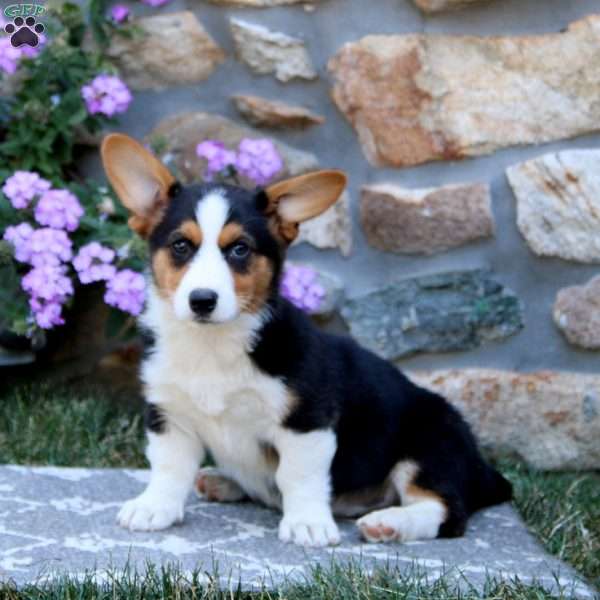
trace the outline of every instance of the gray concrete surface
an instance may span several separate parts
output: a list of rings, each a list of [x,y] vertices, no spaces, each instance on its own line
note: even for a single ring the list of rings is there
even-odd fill
[[[51,578],[67,572],[73,577],[95,572],[101,580],[109,568],[118,571],[128,565],[143,571],[148,562],[158,565],[173,565],[185,572],[197,570],[213,573],[213,566],[218,563],[222,584],[251,589],[264,583],[270,588],[286,580],[303,577],[316,565],[330,566],[332,562],[361,564],[365,569],[387,564],[408,571],[415,568],[432,580],[444,575],[461,580],[464,585],[482,586],[487,574],[498,579],[518,579],[525,583],[536,581],[548,590],[563,591],[565,597],[592,598],[593,592],[569,567],[546,554],[528,532],[513,507],[503,505],[481,512],[473,517],[464,538],[400,544],[362,544],[352,521],[340,522],[343,542],[337,548],[307,549],[281,543],[277,538],[278,513],[251,503],[227,504],[206,503],[195,498],[189,500],[184,524],[159,532],[130,532],[117,526],[115,519],[120,503],[143,490],[149,472],[138,470],[112,470],[45,467],[0,466],[0,581],[12,580],[19,584]]]
[[[342,44],[372,33],[431,32],[484,35],[531,34],[559,31],[578,18],[600,11],[599,0],[495,0],[463,10],[424,18],[409,0],[323,0],[312,13],[305,11],[300,5],[262,10],[218,7],[205,1],[175,0],[159,11],[135,4],[136,12],[147,14],[192,9],[229,56],[208,80],[198,85],[157,92],[137,93],[130,111],[121,119],[120,129],[135,136],[145,136],[161,118],[181,111],[206,110],[238,118],[229,97],[237,93],[250,93],[304,105],[327,118],[326,124],[306,131],[275,134],[284,141],[318,155],[323,165],[342,168],[349,174],[354,218],[354,253],[346,260],[336,252],[321,252],[306,246],[295,248],[291,254],[295,260],[308,260],[343,277],[350,295],[359,295],[389,280],[457,269],[491,267],[500,281],[518,294],[525,304],[525,328],[515,336],[472,351],[413,357],[400,363],[407,368],[492,367],[527,371],[541,368],[592,372],[598,369],[598,354],[571,348],[552,322],[551,309],[557,291],[565,286],[583,283],[598,272],[598,267],[534,257],[516,228],[515,201],[504,174],[506,167],[541,154],[566,148],[600,148],[600,134],[545,145],[509,149],[490,156],[458,162],[433,163],[403,170],[373,168],[365,161],[354,131],[332,104],[326,62]],[[497,229],[496,238],[430,257],[403,257],[379,252],[367,246],[358,224],[358,192],[361,184],[389,181],[408,187],[425,187],[467,181],[490,182]],[[278,83],[272,76],[255,76],[234,58],[227,18],[235,16],[304,38],[320,76],[315,82]],[[99,173],[96,157],[90,157],[90,172]]]

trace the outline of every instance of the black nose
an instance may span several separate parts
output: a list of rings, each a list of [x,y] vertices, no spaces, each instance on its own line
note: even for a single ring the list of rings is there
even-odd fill
[[[189,300],[189,304],[191,309],[196,315],[205,316],[211,313],[216,306],[218,298],[218,294],[212,290],[208,289],[195,289],[190,293]]]

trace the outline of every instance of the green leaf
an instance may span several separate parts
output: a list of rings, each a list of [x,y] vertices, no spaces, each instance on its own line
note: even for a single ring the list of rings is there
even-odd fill
[[[21,278],[17,268],[17,264],[13,261],[0,265],[0,281],[2,281],[2,286],[0,286],[0,323],[12,329],[14,323],[21,321],[26,321],[29,314],[29,307],[27,297],[21,288]]]
[[[77,125],[83,122],[87,118],[88,114],[86,108],[82,106],[79,110],[74,113],[68,120],[68,124],[72,126]]]

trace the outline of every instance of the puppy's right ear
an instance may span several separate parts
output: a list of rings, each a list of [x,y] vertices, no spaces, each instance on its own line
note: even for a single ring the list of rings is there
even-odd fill
[[[106,174],[113,188],[123,204],[132,214],[128,222],[130,228],[141,236],[147,238],[152,230],[160,221],[169,200],[169,190],[176,181],[166,167],[149,151],[138,142],[124,134],[114,133],[105,137],[101,146],[101,155]]]

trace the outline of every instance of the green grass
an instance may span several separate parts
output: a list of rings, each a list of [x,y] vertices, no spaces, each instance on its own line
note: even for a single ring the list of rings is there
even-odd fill
[[[600,472],[561,473],[539,472],[519,463],[503,461],[499,466],[503,472],[515,485],[515,504],[528,526],[534,531],[548,551],[569,563],[582,574],[596,587],[600,590]]]
[[[143,452],[143,428],[140,415],[134,407],[110,401],[102,392],[32,386],[15,389],[0,397],[0,463],[40,464],[115,467],[145,467]],[[571,473],[542,473],[514,461],[504,460],[498,466],[515,485],[515,503],[529,527],[536,533],[548,551],[571,564],[596,587],[600,588],[600,474],[591,472]],[[272,599],[351,598],[367,599],[392,598],[422,599],[478,598],[527,600],[551,598],[540,588],[515,582],[509,584],[490,581],[484,594],[459,590],[448,582],[429,583],[414,574],[408,576],[392,569],[380,569],[371,577],[355,568],[346,568],[329,571],[317,570],[305,584],[290,584],[276,592],[269,591],[253,594],[252,598]],[[173,571],[157,572],[151,569],[146,574],[120,574],[101,585],[91,579],[76,581],[67,578],[49,585],[30,586],[17,592],[8,586],[0,587],[0,599],[166,598],[242,598],[250,595],[204,583],[200,573],[190,579]]]
[[[15,389],[0,397],[0,463],[97,467],[141,467],[146,465],[143,453],[143,425],[141,415],[125,405],[111,402],[104,393],[96,391],[83,392],[36,385]]]
[[[518,581],[504,582],[488,579],[482,591],[475,591],[465,582],[460,586],[450,578],[428,581],[425,575],[418,571],[385,567],[377,569],[373,574],[368,574],[359,566],[351,564],[343,567],[334,565],[330,568],[315,568],[304,581],[284,583],[280,588],[273,590],[265,586],[253,592],[242,592],[235,582],[220,582],[211,573],[197,572],[186,574],[169,567],[159,569],[149,566],[145,572],[109,572],[100,583],[91,574],[77,580],[66,576],[51,583],[39,583],[20,588],[8,585],[0,586],[0,596],[4,600],[104,600],[125,599],[152,600],[156,599],[225,600],[388,600],[392,599],[415,600],[548,600],[553,599],[566,600],[570,597],[568,588],[551,596],[543,588],[536,585],[524,585]]]

